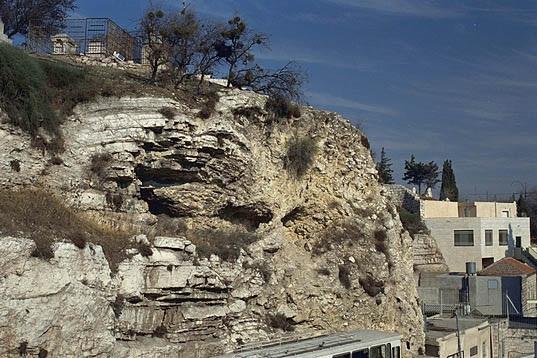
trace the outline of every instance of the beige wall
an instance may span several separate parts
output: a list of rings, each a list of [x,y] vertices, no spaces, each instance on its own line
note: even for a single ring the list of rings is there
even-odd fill
[[[429,200],[421,200],[422,210],[422,214],[423,218],[453,217],[454,218],[458,217],[458,203],[456,202],[443,201]]]
[[[469,328],[461,332],[461,348],[464,352],[464,357],[481,358],[491,358],[490,329],[488,322],[485,322],[475,327]],[[446,358],[451,355],[456,354],[458,350],[458,343],[456,334],[454,333],[445,337],[437,339],[439,346],[439,358]],[[470,351],[472,347],[477,347],[477,355],[471,356]]]
[[[508,211],[508,217],[516,217],[516,203],[478,202],[455,202],[431,200],[421,200],[421,212],[423,218],[432,218],[465,217],[480,217],[485,218],[504,217],[503,211]]]
[[[530,243],[529,218],[469,218],[424,218],[425,225],[430,229],[432,236],[436,241],[439,248],[442,253],[450,271],[455,272],[465,272],[465,262],[475,262],[478,270],[482,270],[482,258],[492,257],[497,261],[513,251],[516,237],[521,236],[521,243],[523,248],[529,247]],[[454,230],[474,230],[474,246],[454,246]],[[508,240],[510,246],[499,246],[499,229],[507,230],[510,234]],[[485,230],[493,230],[493,246],[485,246]]]

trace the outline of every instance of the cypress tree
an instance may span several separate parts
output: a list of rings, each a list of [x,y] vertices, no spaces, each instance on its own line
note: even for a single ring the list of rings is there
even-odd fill
[[[393,184],[394,182],[392,174],[393,174],[393,170],[391,168],[392,162],[391,164],[391,159],[387,157],[383,146],[381,153],[380,161],[377,163],[376,168],[378,172],[379,176],[379,181],[383,184]]]
[[[451,201],[458,201],[459,194],[454,173],[452,168],[452,164],[451,160],[445,160],[443,164],[442,177],[442,181],[440,193],[440,200],[444,200],[448,199]]]

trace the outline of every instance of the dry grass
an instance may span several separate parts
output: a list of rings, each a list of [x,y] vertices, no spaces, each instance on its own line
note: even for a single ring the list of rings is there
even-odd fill
[[[318,256],[333,250],[340,246],[352,247],[353,245],[363,241],[366,237],[361,227],[356,222],[340,222],[324,231],[319,240],[313,244],[312,251],[313,255]]]
[[[287,145],[287,151],[284,160],[284,165],[288,172],[296,178],[302,177],[313,164],[317,150],[317,145],[314,139],[307,137],[292,137]]]
[[[212,254],[218,255],[222,260],[230,262],[236,261],[240,254],[240,250],[258,240],[258,236],[253,233],[236,229],[222,229],[214,230],[206,229],[204,230],[198,230],[188,234],[188,238],[197,246],[197,252],[200,257],[208,257]]]
[[[388,256],[388,247],[387,238],[388,240],[387,234],[385,230],[379,230],[375,231],[374,236],[375,241],[374,242],[376,251],[377,251],[381,252]]]
[[[162,107],[159,111],[159,113],[163,115],[166,118],[172,121],[177,113],[177,110],[173,107]]]
[[[369,274],[367,274],[363,277],[359,277],[359,282],[362,287],[367,294],[371,297],[375,297],[376,296],[380,293],[384,293],[384,282],[381,281],[373,277]]]
[[[110,153],[97,153],[92,156],[90,162],[90,166],[89,168],[91,172],[101,179],[105,177],[107,168],[109,167],[111,160],[112,162],[112,157]]]
[[[206,119],[210,118],[215,111],[216,105],[218,102],[220,98],[217,92],[215,91],[208,91],[203,97],[203,104],[201,109],[198,115],[201,118]]]
[[[103,247],[104,252],[112,270],[116,270],[118,264],[127,257],[126,249],[132,246],[127,238],[132,234],[111,228],[88,219],[67,206],[57,197],[44,191],[36,189],[23,189],[16,191],[0,190],[0,232],[13,235],[21,234],[34,240],[37,247],[33,255],[40,258],[48,259],[54,257],[50,246],[56,241],[70,241],[80,248],[84,248],[88,241]]]

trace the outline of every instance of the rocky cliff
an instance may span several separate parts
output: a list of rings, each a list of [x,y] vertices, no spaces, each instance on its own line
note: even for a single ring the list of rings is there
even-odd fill
[[[101,247],[90,243],[82,249],[66,241],[53,244],[54,257],[47,261],[31,256],[35,243],[19,234],[0,238],[0,356],[38,355],[52,357],[86,356],[103,357],[210,357],[244,344],[284,336],[304,336],[361,328],[399,331],[403,336],[406,355],[416,352],[423,344],[422,324],[413,275],[412,239],[402,228],[395,208],[379,183],[364,134],[336,114],[303,108],[300,118],[275,120],[263,110],[266,98],[248,92],[222,89],[214,113],[206,120],[185,103],[167,98],[112,98],[78,106],[63,128],[66,151],[53,158],[32,146],[30,138],[8,124],[0,124],[0,183],[3,188],[40,187],[62,196],[69,205],[101,223],[147,233],[132,240],[151,244],[151,253],[129,249],[129,257],[112,272]],[[311,165],[302,168],[295,162],[311,155]]]

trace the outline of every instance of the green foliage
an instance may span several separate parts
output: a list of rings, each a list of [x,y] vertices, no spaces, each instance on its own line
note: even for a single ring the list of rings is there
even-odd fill
[[[392,174],[393,174],[393,169],[390,167],[392,166],[391,159],[387,157],[384,147],[382,147],[380,160],[376,165],[379,177],[379,181],[383,184],[393,184],[394,182]]]
[[[419,213],[412,213],[404,208],[399,208],[398,210],[401,221],[403,226],[405,230],[409,232],[413,238],[416,234],[425,233],[429,233],[429,230],[425,224],[420,217]]]
[[[437,183],[439,182],[438,177],[439,176],[437,164],[432,161],[427,163],[421,162],[417,162],[412,154],[410,160],[405,161],[405,170],[403,178],[407,183],[411,184],[418,185],[418,191],[421,196],[421,188],[422,184],[425,184],[427,188],[434,188]]]
[[[443,164],[442,176],[441,185],[440,196],[440,200],[444,200],[448,199],[451,201],[457,202],[458,200],[459,194],[454,173],[452,168],[452,164],[451,160],[445,160]]]
[[[27,132],[34,138],[33,145],[56,153],[63,149],[60,126],[67,116],[71,115],[74,107],[79,103],[86,102],[91,100],[106,90],[96,78],[90,77],[87,71],[72,65],[43,59],[37,59],[12,46],[0,45],[0,106],[7,112],[9,122]],[[46,142],[38,136],[40,128],[52,136],[52,141]]]
[[[284,161],[285,167],[289,173],[297,178],[302,177],[313,164],[317,150],[317,144],[311,137],[296,137],[291,138],[287,146],[287,152]]]
[[[30,1],[12,0],[2,0],[0,3],[0,13],[5,26],[6,33],[10,38],[17,34],[26,35],[31,26],[44,29],[50,34],[58,33],[62,28],[65,18],[76,8],[74,0],[34,0]]]
[[[10,122],[33,135],[35,135],[39,127],[43,127],[46,129],[56,129],[59,123],[59,118],[52,109],[47,90],[45,73],[37,61],[26,54],[21,50],[9,45],[0,44],[0,105],[6,111]]]
[[[517,216],[520,217],[529,217],[532,211],[528,204],[527,200],[523,197],[522,192],[519,196],[518,200],[516,201],[517,205]]]

